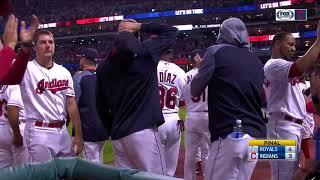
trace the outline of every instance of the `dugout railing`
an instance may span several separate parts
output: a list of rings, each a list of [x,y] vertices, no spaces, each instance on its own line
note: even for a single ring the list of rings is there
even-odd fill
[[[90,162],[83,159],[77,158],[57,158],[53,160],[43,163],[34,163],[2,169],[0,171],[0,179],[3,180],[62,180],[60,179],[67,180],[179,180],[179,178],[170,177],[161,175],[154,174],[132,169],[122,168],[118,168],[108,165],[103,165]]]

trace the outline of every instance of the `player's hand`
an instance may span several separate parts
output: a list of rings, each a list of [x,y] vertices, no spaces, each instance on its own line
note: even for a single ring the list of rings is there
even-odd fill
[[[32,18],[31,23],[29,29],[26,29],[26,26],[25,21],[21,21],[21,25],[20,38],[23,43],[32,43],[34,35],[37,30],[39,26],[39,22],[37,16],[33,15],[32,14]]]
[[[177,129],[179,132],[180,133],[181,133],[185,130],[184,121],[182,120],[178,120],[177,123]]]
[[[20,135],[14,135],[13,138],[13,144],[15,147],[19,147],[23,146],[23,137]]]
[[[17,37],[18,19],[12,14],[11,14],[5,26],[3,36],[3,44],[4,46],[8,46],[13,49],[14,49],[17,43],[18,37]]]
[[[134,33],[140,30],[141,24],[142,23],[133,22],[129,21],[125,21],[125,20],[121,22],[120,23],[118,28],[118,32],[121,32],[126,31],[132,33]]]
[[[73,149],[77,157],[82,151],[84,146],[84,142],[82,137],[79,137],[75,136],[72,141],[72,151]]]

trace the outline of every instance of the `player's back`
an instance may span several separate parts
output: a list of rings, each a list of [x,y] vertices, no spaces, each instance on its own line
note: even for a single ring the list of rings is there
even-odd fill
[[[190,88],[191,90],[191,82],[194,76],[198,73],[198,69],[196,68],[194,68],[186,73],[187,81],[187,83],[184,89],[183,94],[182,96],[185,103],[187,109],[187,113],[190,112],[208,112],[208,105],[207,101],[208,97],[208,86],[205,90],[200,97],[194,98],[196,97],[191,97]]]
[[[186,84],[186,75],[184,71],[178,66],[176,64],[164,61],[160,61],[157,67],[158,79],[159,85],[160,101],[163,114],[172,113],[177,113],[179,109],[179,100],[181,99],[183,90]]]

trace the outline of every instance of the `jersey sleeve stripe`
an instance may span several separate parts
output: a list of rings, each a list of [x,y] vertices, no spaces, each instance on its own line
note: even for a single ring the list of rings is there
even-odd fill
[[[24,108],[24,106],[20,104],[14,103],[8,103],[7,106],[10,105],[10,106],[14,106],[22,108]]]

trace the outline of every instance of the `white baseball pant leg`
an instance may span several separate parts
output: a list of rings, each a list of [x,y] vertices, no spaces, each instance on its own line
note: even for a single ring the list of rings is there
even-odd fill
[[[10,126],[8,122],[0,122],[0,168],[3,168],[12,166],[17,165],[21,165],[27,163],[28,163],[29,160],[27,148],[25,144],[24,145],[20,147],[16,147],[12,144],[13,138],[13,133]]]
[[[72,141],[65,124],[62,128],[53,128],[41,127],[35,126],[35,121],[26,121],[25,136],[29,152],[30,158],[30,162],[44,162],[49,161],[56,157],[74,157],[75,153],[72,147]]]
[[[302,126],[295,123],[284,120],[279,120],[280,118],[276,119],[273,117],[269,119],[269,120],[267,128],[268,132],[268,135],[270,139],[281,139],[296,140],[297,142],[297,161],[285,161],[281,160],[277,161],[270,161],[272,176],[272,180],[281,180],[292,179],[295,172],[298,169],[299,165],[300,146],[301,144],[301,130]]]
[[[4,168],[13,166],[14,164],[14,162],[12,150],[12,132],[10,127],[8,123],[6,122],[0,122],[1,123],[0,126],[0,168]]]
[[[170,176],[174,176],[177,166],[179,154],[181,135],[181,133],[177,125],[177,123],[179,119],[178,113],[172,113],[168,114],[162,114],[164,115],[165,123],[160,126],[159,130],[161,141],[164,147],[165,152],[165,156],[167,171],[167,175]]]
[[[229,136],[223,139],[221,137],[213,142],[210,148],[210,152],[206,168],[204,180],[248,180],[250,179],[256,165],[257,161],[248,161],[248,141],[254,138],[247,134],[242,137],[242,138],[238,139],[234,139]]]
[[[210,139],[210,133],[208,127],[209,120],[208,119],[208,114],[206,113],[188,113],[186,118],[185,127],[185,152],[184,175],[184,179],[187,180],[195,180],[196,178],[196,172],[195,163],[198,159],[197,156],[198,152],[201,156],[199,159],[203,162],[202,163],[203,174],[205,174],[205,170],[206,162],[208,158],[209,154],[209,145],[211,144]]]
[[[101,141],[99,142],[84,142],[84,146],[83,153],[84,158],[90,161],[97,163],[103,164],[103,149],[105,142],[106,141]]]
[[[166,175],[166,168],[164,151],[163,147],[161,143],[160,136],[157,128],[149,128],[151,129],[146,129],[139,131],[117,140],[112,140],[112,144],[115,156],[115,160],[114,162],[116,167],[137,169],[143,171],[164,175]]]

